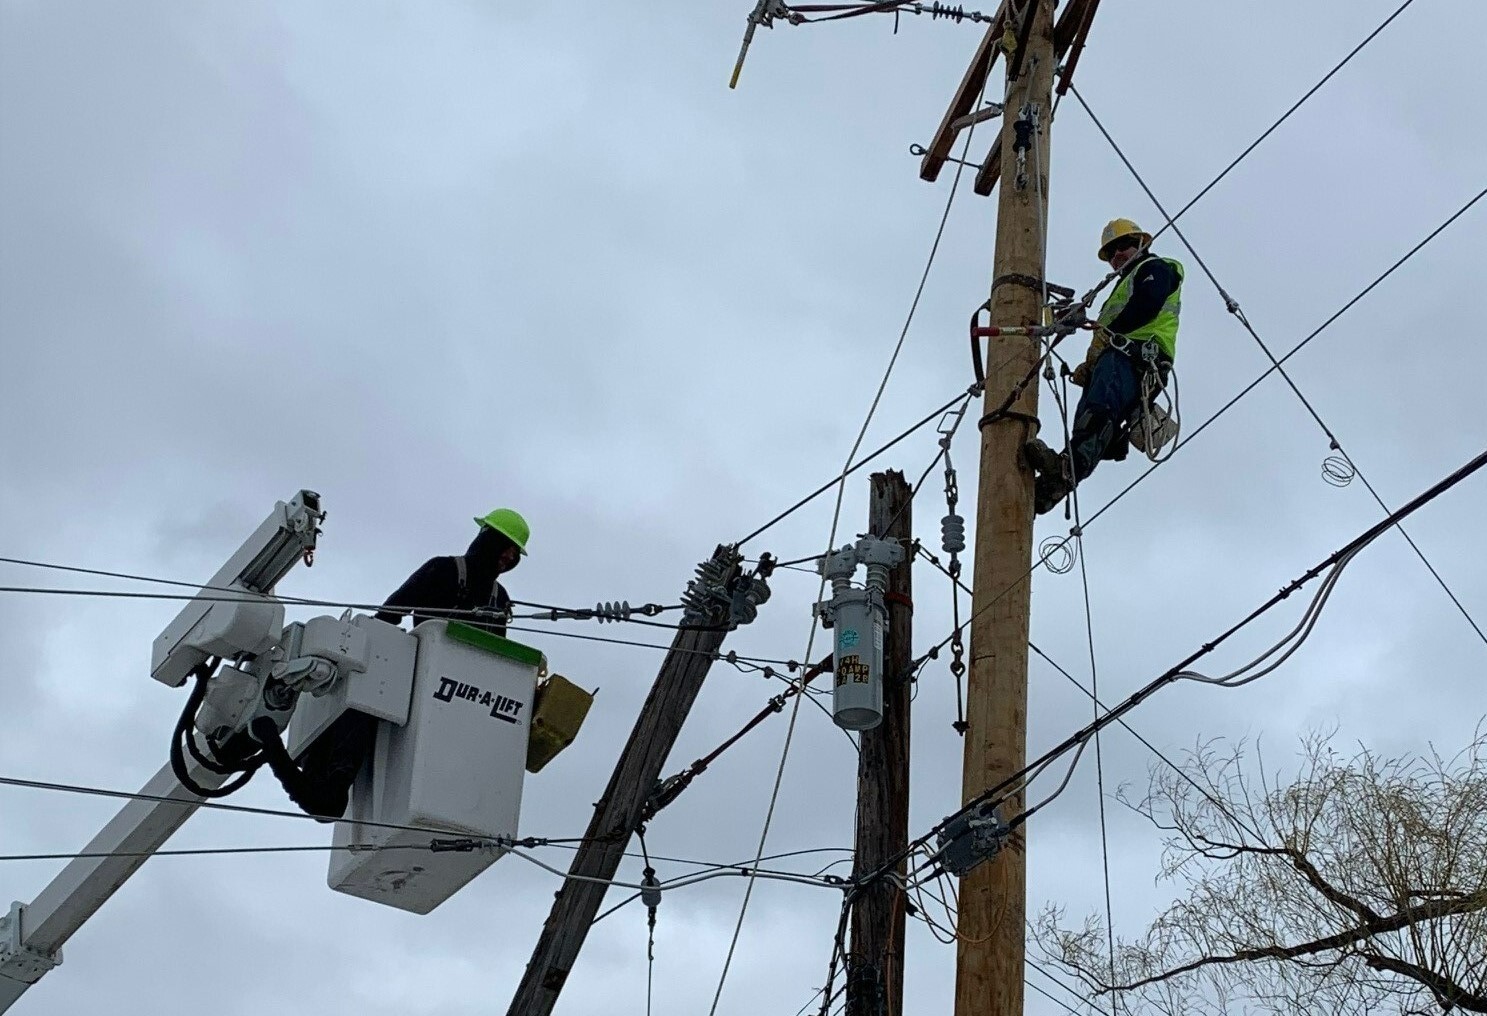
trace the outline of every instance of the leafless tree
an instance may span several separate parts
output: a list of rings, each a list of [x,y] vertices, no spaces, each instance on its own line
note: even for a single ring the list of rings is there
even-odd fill
[[[1290,780],[1268,774],[1260,749],[1214,741],[1199,746],[1178,770],[1153,767],[1147,794],[1137,801],[1122,791],[1121,800],[1161,828],[1166,841],[1159,880],[1178,884],[1178,897],[1137,940],[1118,940],[1112,958],[1103,926],[1096,917],[1070,927],[1057,907],[1044,911],[1034,923],[1033,936],[1045,955],[1101,995],[1114,994],[1133,1011],[1193,1014],[1422,1014],[1453,1011],[1487,1013],[1487,737],[1480,728],[1473,742],[1453,757],[1430,754],[1387,759],[1365,749],[1347,758],[1335,751],[1331,734],[1306,739],[1299,771]]]

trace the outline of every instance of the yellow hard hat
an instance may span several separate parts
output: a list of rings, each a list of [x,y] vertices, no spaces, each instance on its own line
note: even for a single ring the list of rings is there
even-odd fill
[[[524,518],[517,512],[508,508],[498,508],[481,517],[477,517],[473,520],[483,529],[492,529],[507,537],[519,550],[522,555],[527,555],[526,545],[530,536],[530,527]]]
[[[1133,221],[1125,218],[1114,218],[1102,230],[1098,255],[1099,259],[1106,262],[1110,260],[1110,248],[1116,241],[1128,238],[1135,238],[1144,247],[1152,243],[1152,237]]]

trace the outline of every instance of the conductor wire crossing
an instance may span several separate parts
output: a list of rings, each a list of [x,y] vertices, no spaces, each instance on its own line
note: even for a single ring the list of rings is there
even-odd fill
[[[1388,504],[1343,449],[1339,440],[1284,368],[1282,359],[1277,358],[1255,329],[1236,300],[1229,294],[1175,222],[1175,216],[1170,216],[1160,201],[1077,89],[1071,85],[1070,90],[1112,149],[1177,235],[1183,245],[1193,257],[1225,303],[1226,308],[1256,342],[1274,370],[1278,372],[1329,440],[1329,447],[1345,460],[1346,465],[1336,467],[1338,476],[1345,475],[1350,470],[1360,478],[1371,496],[1386,514],[1392,512]],[[1487,646],[1487,635],[1404,527],[1399,525],[1397,530],[1483,643]]]

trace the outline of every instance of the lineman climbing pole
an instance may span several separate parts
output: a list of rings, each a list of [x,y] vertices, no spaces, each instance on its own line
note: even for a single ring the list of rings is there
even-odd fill
[[[1020,445],[1035,432],[1037,408],[1039,340],[1031,336],[992,339],[981,433],[981,451],[963,774],[963,800],[968,800],[1023,768],[1026,754],[1027,678],[1033,525],[1031,473],[1021,465]],[[1011,4],[1007,36],[1017,35],[1020,50],[1007,53],[1008,80],[1000,152],[1001,177],[990,310],[993,326],[1041,325],[1048,158],[1048,126],[1054,66],[1053,0],[1026,0],[1021,8]],[[963,877],[959,897],[959,935],[955,1016],[1023,1016],[1026,845],[1023,834],[1015,836],[1007,848]],[[1021,811],[1024,797],[1019,792],[1005,804],[1011,815]],[[1025,382],[1025,388],[1006,411],[998,412],[1010,393]],[[1036,147],[1019,152],[1019,139]]]

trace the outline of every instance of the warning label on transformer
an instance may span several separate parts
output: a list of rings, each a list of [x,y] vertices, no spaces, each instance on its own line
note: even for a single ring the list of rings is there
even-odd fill
[[[870,669],[867,663],[857,654],[839,656],[836,663],[835,686],[840,687],[849,683],[860,684],[869,683]]]

